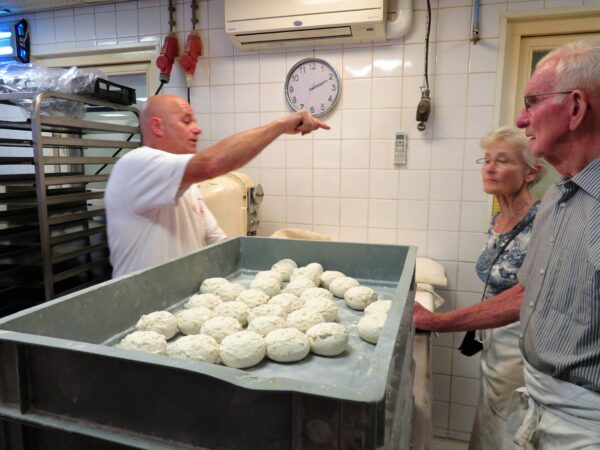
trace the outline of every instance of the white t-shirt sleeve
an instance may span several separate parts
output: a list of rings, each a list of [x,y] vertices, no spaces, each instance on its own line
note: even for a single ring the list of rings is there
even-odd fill
[[[205,226],[206,224],[205,233],[205,239],[207,244],[211,244],[228,238],[225,233],[219,225],[216,219],[210,210],[204,204],[205,210]]]

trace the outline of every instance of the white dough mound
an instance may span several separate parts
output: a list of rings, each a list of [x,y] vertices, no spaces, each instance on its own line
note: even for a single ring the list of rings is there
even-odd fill
[[[320,297],[324,297],[333,300],[333,294],[326,289],[318,287],[313,287],[305,290],[300,294],[300,299],[305,301],[311,298]]]
[[[179,331],[183,334],[188,335],[198,334],[203,324],[208,320],[214,316],[213,311],[204,307],[198,307],[196,308],[184,309],[179,311],[175,314]]]
[[[320,282],[320,273],[316,271],[312,268],[305,267],[301,267],[294,270],[290,278],[290,281],[294,281],[297,277],[305,277],[310,279],[317,287]]]
[[[314,262],[306,265],[305,268],[309,270],[315,272],[313,273],[318,273],[319,277],[323,272],[323,267],[320,263]]]
[[[146,315],[142,315],[136,325],[136,329],[139,331],[154,331],[163,335],[167,340],[173,337],[178,332],[177,318],[169,312],[165,311],[156,311]]]
[[[379,338],[382,329],[386,321],[387,315],[383,314],[370,314],[368,315],[364,315],[359,321],[357,325],[358,333],[360,337],[369,343],[376,344]]]
[[[184,308],[189,308],[204,307],[212,309],[216,306],[222,302],[221,298],[215,294],[209,293],[199,294],[192,295],[188,301],[184,304]]]
[[[168,355],[176,358],[185,359],[189,359],[214,364],[218,363],[219,359],[219,345],[213,337],[206,335],[190,335],[188,336],[184,336],[176,340],[170,347],[168,351]]]
[[[283,275],[279,272],[272,270],[268,270],[270,271],[261,271],[256,274],[255,279],[266,278],[264,277],[270,278],[276,278],[281,285],[284,281],[284,279]]]
[[[283,318],[287,315],[283,307],[279,305],[273,304],[269,304],[261,305],[250,310],[248,314],[248,322],[252,322],[254,320],[258,317],[265,316],[278,316]]]
[[[344,299],[349,307],[356,310],[363,310],[370,304],[377,300],[377,295],[374,290],[368,287],[362,286],[355,286],[347,290],[344,295]]]
[[[267,276],[262,277],[254,279],[249,286],[253,289],[256,289],[264,292],[270,297],[278,294],[281,290],[281,285],[277,278]]]
[[[315,311],[321,314],[323,318],[326,322],[332,322],[336,320],[338,316],[338,308],[334,301],[328,298],[324,297],[314,297],[307,299],[304,305],[304,309]]]
[[[118,345],[118,347],[129,350],[141,351],[152,354],[162,355],[166,355],[167,343],[165,337],[161,334],[154,331],[136,331],[129,334],[122,339]]]
[[[359,283],[356,279],[349,277],[340,277],[335,279],[330,283],[329,288],[330,292],[335,296],[340,298],[344,298],[344,295],[347,290],[351,288],[359,285]]]
[[[375,314],[387,314],[391,308],[392,302],[391,300],[377,300],[367,306],[364,310],[364,315]]]
[[[289,281],[292,273],[294,269],[298,267],[296,262],[290,259],[282,259],[271,266],[271,270],[278,272],[282,275],[284,281]]]
[[[232,317],[225,317],[219,316],[207,320],[203,325],[201,329],[201,333],[211,336],[219,343],[227,336],[242,330],[242,326],[238,320]]]
[[[330,284],[334,279],[342,277],[346,277],[345,276],[342,272],[336,271],[325,271],[321,274],[320,279],[320,285],[324,288],[329,290]]]
[[[243,302],[239,301],[231,301],[229,302],[225,302],[220,304],[215,307],[214,312],[215,316],[227,316],[232,317],[238,320],[242,326],[247,325],[248,321],[248,315],[249,309],[247,305]]]
[[[245,303],[249,308],[253,308],[263,304],[266,304],[269,300],[269,296],[264,292],[260,290],[256,289],[247,289],[240,293],[236,299],[238,301]]]
[[[265,355],[266,351],[265,341],[261,335],[251,331],[240,331],[224,338],[221,344],[220,356],[224,364],[229,367],[241,369],[253,366],[261,362]]]
[[[294,328],[285,328],[272,331],[264,337],[266,344],[266,353],[269,359],[279,362],[293,362],[302,360],[306,357],[310,350],[310,344],[307,336],[300,331]]]
[[[216,293],[217,289],[223,284],[230,283],[227,279],[219,277],[214,277],[212,278],[208,278],[203,281],[200,286],[200,293],[204,294],[205,293]]]
[[[304,290],[312,287],[316,287],[315,283],[311,279],[304,276],[299,275],[290,281],[287,286],[283,289],[282,293],[290,293],[295,295],[300,296]]]
[[[269,300],[269,304],[273,304],[281,306],[285,310],[286,314],[288,314],[303,307],[304,303],[298,296],[288,293],[282,293],[284,294],[279,294],[273,297]]]
[[[261,316],[257,317],[248,324],[247,330],[255,332],[259,334],[264,337],[270,332],[274,330],[288,327],[287,323],[282,317],[278,316]]]
[[[231,283],[230,282],[220,285],[216,292],[216,294],[225,302],[234,301],[241,292],[245,290],[244,286],[238,283]]]
[[[324,356],[334,356],[343,353],[346,349],[348,344],[349,338],[348,332],[344,326],[338,323],[333,323],[329,322],[315,325],[307,330],[306,334],[308,338],[313,353]]]
[[[304,332],[316,324],[325,322],[324,318],[319,312],[303,308],[289,314],[287,318],[287,322],[289,327],[298,329],[299,331]]]

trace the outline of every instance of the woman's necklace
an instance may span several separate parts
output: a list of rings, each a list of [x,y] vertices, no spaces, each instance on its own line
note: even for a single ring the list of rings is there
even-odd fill
[[[503,221],[504,223],[502,229],[508,228],[500,233],[503,233],[513,228],[508,225],[512,224],[514,219],[518,217],[523,210],[535,200],[534,197],[530,197],[530,198],[517,208],[515,210],[509,217],[501,210],[500,214],[504,220]]]

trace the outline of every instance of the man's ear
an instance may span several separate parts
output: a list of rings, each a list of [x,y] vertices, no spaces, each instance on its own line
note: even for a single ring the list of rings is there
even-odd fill
[[[587,98],[587,94],[583,91],[576,89],[571,94],[572,99],[569,108],[569,113],[570,119],[569,126],[569,130],[573,131],[580,127],[587,115],[589,107],[589,99]]]
[[[537,164],[533,167],[528,167],[528,172],[525,176],[525,180],[528,185],[530,185],[536,181],[541,175],[542,170],[543,172],[543,167],[541,164]]]
[[[149,119],[149,128],[152,134],[158,137],[160,137],[164,136],[164,131],[162,121],[162,119],[158,117],[153,117]]]

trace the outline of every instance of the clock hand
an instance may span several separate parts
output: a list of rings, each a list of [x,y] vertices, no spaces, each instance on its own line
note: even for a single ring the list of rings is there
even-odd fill
[[[318,87],[319,87],[327,82],[327,80],[324,80],[322,81],[315,85],[314,83],[310,89],[309,87],[309,91],[311,91]]]

